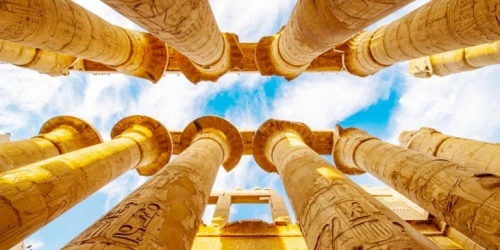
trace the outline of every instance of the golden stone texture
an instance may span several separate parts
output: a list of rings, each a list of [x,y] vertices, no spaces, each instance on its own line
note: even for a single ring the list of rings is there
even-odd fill
[[[383,68],[399,62],[467,47],[500,40],[500,24],[499,19],[500,7],[500,0],[435,0],[428,3],[394,22],[363,35],[358,35],[346,45],[346,67],[351,74],[362,76],[370,75]]]
[[[52,51],[83,58],[103,63],[123,73],[147,79],[156,82],[161,78],[168,62],[166,45],[151,34],[128,30],[112,25],[91,12],[81,7],[77,4],[69,0],[39,0],[35,1],[29,0],[0,0],[0,15],[3,19],[0,23],[0,39],[6,40],[31,47]]]
[[[94,145],[102,142],[100,135],[91,125],[84,121],[74,117],[68,116],[60,116],[51,119],[44,124],[40,130],[40,134],[30,139],[0,144],[0,173],[44,160],[56,156],[74,151]]]
[[[401,134],[399,140],[401,146],[427,154],[436,157],[449,160],[454,163],[473,168],[500,176],[500,145],[496,144],[461,138],[445,135],[431,128],[423,128],[417,131],[406,131]]]
[[[199,118],[188,125],[184,131],[181,139],[184,151],[165,167],[89,228],[68,244],[63,249],[191,249],[198,226],[200,222],[219,168],[221,164],[229,171],[237,164],[242,154],[243,146],[238,130],[225,120],[217,117],[208,116]]]
[[[341,44],[363,29],[411,2],[411,0],[351,0],[347,1],[329,0],[299,0],[286,26],[278,33],[270,37],[265,37],[260,40],[257,46],[257,64],[262,75],[279,75],[284,76],[288,79],[293,79],[303,72],[315,58],[336,46]]]
[[[484,67],[492,65],[500,64],[500,42],[493,42],[460,49],[430,56],[417,59],[410,61],[410,74],[416,77],[423,78],[427,78],[433,75],[442,76],[475,70]]]
[[[392,145],[381,141],[361,130],[350,128],[345,130],[338,127],[339,138],[334,150],[334,159],[337,166],[342,169],[358,168],[375,176],[435,216],[482,245],[492,249],[500,248],[500,177],[429,156],[419,152]]]
[[[0,63],[10,63],[17,66],[38,71],[38,72],[52,76],[69,75],[69,67],[72,66],[76,59],[75,57],[59,53],[34,48],[6,41],[0,40]]]
[[[162,1],[146,0],[101,0],[105,3],[145,29],[149,31],[160,39],[180,52],[179,57],[179,63],[180,69],[187,78],[194,83],[204,80],[214,81],[234,67],[242,68],[242,53],[238,46],[237,36],[233,34],[222,34],[217,25],[208,0],[193,1],[189,0],[166,0]]]
[[[121,120],[113,129],[113,140],[59,156],[0,174],[0,213],[3,217],[0,221],[0,249],[8,249],[53,220],[128,170],[138,167],[149,169],[158,169],[155,165],[162,166],[168,162],[170,153],[164,150],[172,147],[170,138],[161,138],[161,136],[169,134],[161,124],[148,117],[134,116]]]
[[[255,159],[262,168],[269,172],[278,172],[282,180],[309,249],[359,249],[364,248],[413,249],[437,249],[435,245],[421,235],[408,224],[358,186],[311,149],[313,138],[310,130],[305,124],[276,120],[268,120],[259,128],[254,137],[253,150]]]

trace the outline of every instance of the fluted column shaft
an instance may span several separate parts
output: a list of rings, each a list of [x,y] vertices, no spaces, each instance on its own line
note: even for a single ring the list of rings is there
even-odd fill
[[[383,68],[399,62],[467,47],[500,40],[499,6],[500,0],[437,0],[432,1],[388,25],[371,32],[359,35],[351,40],[346,51],[346,66],[349,72],[361,76],[366,76],[374,73]]]
[[[220,165],[232,155],[232,144],[228,134],[223,134],[218,130],[204,130],[195,136],[189,146],[165,167],[94,224],[63,248],[66,249],[191,249],[192,244],[213,186]],[[203,118],[198,118],[193,124],[203,127]],[[239,137],[240,143],[242,148],[241,137]]]
[[[367,134],[363,131],[355,129],[340,130],[340,138],[335,147],[334,154],[336,165],[345,168],[359,168],[375,176],[423,208],[430,213],[463,233],[468,237],[489,248],[496,249],[500,246],[500,177],[429,156],[419,152],[392,145],[381,141]]]
[[[61,116],[48,120],[42,127],[39,135],[33,138],[25,140],[11,142],[0,144],[0,173],[57,156],[100,143],[102,140],[97,131],[90,125],[84,121],[74,117],[65,116]]]
[[[304,141],[303,137],[296,132],[287,129],[281,126],[282,131],[277,131],[273,134],[263,131],[261,126],[257,133],[270,135],[268,142],[263,145],[264,140],[257,139],[261,136],[256,134],[254,141],[254,149],[264,147],[266,151],[254,150],[254,154],[260,151],[265,154],[257,154],[258,163],[262,163],[262,156],[266,156],[268,160],[274,164],[282,180],[309,249],[342,249],[386,247],[392,249],[436,249],[436,247],[408,224],[379,202],[372,197],[311,149]]]
[[[6,40],[24,45],[66,54],[103,63],[123,73],[145,78],[156,82],[162,77],[167,61],[167,53],[165,44],[150,34],[127,30],[113,25],[70,0],[42,0],[38,1],[22,0],[0,0],[0,14],[2,18],[0,22],[0,39]]]
[[[403,132],[400,136],[400,145],[409,149],[415,150],[435,157],[446,159],[454,163],[473,168],[482,171],[494,174],[500,176],[500,144],[496,144],[461,138],[445,135],[431,128],[422,128],[418,131],[411,131]]]
[[[158,160],[163,152],[159,152],[160,147],[153,136],[153,129],[140,125],[134,125],[110,141],[13,170],[0,174],[0,213],[3,217],[0,221],[0,249],[7,249],[25,238],[53,220],[63,213],[107,184],[126,171],[133,168],[153,164]]]

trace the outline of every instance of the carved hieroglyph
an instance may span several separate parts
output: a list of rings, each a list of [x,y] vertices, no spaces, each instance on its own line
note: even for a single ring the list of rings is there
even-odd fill
[[[500,0],[434,0],[388,25],[367,33],[358,35],[354,38],[342,49],[346,51],[346,67],[350,73],[360,76],[370,75],[383,68],[399,62],[467,47],[500,40]]]
[[[254,138],[253,150],[255,159],[262,168],[269,172],[278,172],[282,180],[309,249],[411,249],[435,249],[437,247],[420,234],[408,224],[350,180],[343,174],[310,148],[313,140],[311,131],[305,124],[275,120],[268,120],[258,130]]]
[[[208,116],[197,119],[187,126],[182,135],[182,140],[185,150],[170,163],[109,212],[67,245],[64,249],[183,249],[190,250],[192,245],[220,165],[222,164],[227,170],[231,170],[238,163],[243,151],[243,146],[239,132],[228,122],[221,118]]]
[[[433,75],[442,76],[473,70],[492,65],[500,64],[500,42],[490,42],[492,43],[483,44],[471,47],[464,48],[417,59],[410,61],[410,74],[416,77],[422,78],[426,78]],[[427,67],[422,67],[419,65],[424,65]]]
[[[445,135],[431,128],[424,127],[417,131],[405,131],[399,136],[400,145],[407,148],[440,158],[446,159],[454,163],[473,168],[500,176],[500,144],[496,144],[461,138]]]
[[[91,125],[84,121],[74,117],[68,116],[59,116],[49,120],[40,128],[40,134],[30,139],[0,144],[0,173],[50,158],[56,156],[101,143],[102,140],[98,132]]]
[[[289,78],[294,78],[304,71],[315,58],[349,39],[358,32],[405,5],[411,2],[411,0],[352,0],[348,1],[328,0],[315,1],[311,0],[299,0],[286,26],[274,36],[262,38],[258,45],[256,54],[259,71],[264,75],[280,75]]]
[[[0,15],[3,19],[0,23],[0,39],[6,40],[28,46],[66,54],[103,63],[123,73],[147,79],[156,82],[160,79],[164,72],[168,60],[166,44],[150,34],[127,30],[111,24],[75,3],[69,0],[0,0]]]
[[[172,144],[171,140],[166,129],[153,119],[146,117],[135,116],[122,119],[113,129],[112,134],[113,140],[59,156],[0,174],[0,249],[8,249],[22,240],[104,186],[126,171],[138,167],[153,169],[163,166],[169,161]]]
[[[242,53],[238,46],[238,37],[233,34],[222,34],[217,25],[208,0],[165,0],[161,1],[147,0],[101,0],[105,3],[128,18],[153,34],[180,52],[179,59],[180,70],[191,82],[196,83],[202,80],[215,81],[233,67],[242,68]]]
[[[339,140],[335,143],[334,159],[337,166],[342,169],[359,168],[375,176],[441,220],[452,226],[480,244],[491,249],[498,249],[500,245],[500,177],[471,168],[465,167],[412,150],[407,149],[383,142],[361,130],[350,128],[345,130],[338,127]]]
[[[0,63],[10,63],[17,66],[34,70],[44,74],[47,74],[52,76],[69,75],[69,67],[75,62],[76,58],[68,55],[34,48],[14,43],[8,41],[0,40]]]

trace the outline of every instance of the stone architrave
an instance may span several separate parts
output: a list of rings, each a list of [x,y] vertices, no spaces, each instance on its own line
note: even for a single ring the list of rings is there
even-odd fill
[[[414,150],[436,157],[449,160],[454,163],[473,168],[500,176],[500,144],[496,144],[445,135],[431,128],[424,127],[417,131],[405,131],[399,136],[400,145],[409,149]]]
[[[343,130],[339,125],[337,128],[339,136],[335,146],[333,155],[337,167],[343,171],[352,172],[348,169],[360,169],[373,175],[442,221],[455,228],[473,240],[490,249],[498,249],[500,245],[500,177],[471,168],[456,164],[415,151],[383,142],[361,130],[351,128]]]
[[[199,118],[190,123],[182,133],[181,142],[185,150],[154,176],[125,199],[108,213],[68,244],[63,249],[182,249],[190,250],[192,245],[219,168],[221,164],[229,171],[236,166],[240,159],[243,151],[243,145],[240,134],[236,128],[229,122],[219,117],[208,116]]]
[[[373,248],[396,249],[436,249],[435,245],[430,242],[407,223],[362,189],[323,158],[312,150],[313,135],[309,128],[302,123],[274,120],[268,120],[256,132],[253,143],[253,151],[256,162],[266,171],[279,173],[296,215],[297,220],[309,249],[369,249]]]
[[[210,6],[208,0],[165,0],[161,1],[147,0],[101,0],[106,4],[153,34],[179,52],[179,63],[180,69],[187,79],[194,83],[204,80],[215,81],[234,67],[243,68],[243,56],[238,44],[238,37],[234,34],[227,33],[221,34]]]
[[[362,32],[349,41],[340,49],[346,51],[346,68],[352,74],[360,76],[367,76],[396,63],[463,48],[500,40],[500,0],[434,0],[415,10],[409,14],[387,25],[370,32]]]
[[[0,0],[0,15],[3,19],[0,23],[0,39],[28,46],[78,57],[102,63],[123,73],[143,78],[156,82],[163,76],[168,60],[166,44],[150,34],[129,30],[113,25],[70,0],[40,0],[36,1],[26,0]]]
[[[8,249],[53,220],[128,170],[136,168],[141,168],[149,171],[163,167],[170,160],[172,141],[168,132],[160,123],[148,117],[140,116],[131,116],[123,119],[116,124],[112,131],[112,140],[99,144],[0,174],[0,212],[1,216],[0,225],[0,249]]]
[[[30,139],[0,144],[0,173],[14,169],[67,153],[98,144],[102,142],[101,137],[95,128],[88,123],[75,117],[67,116],[59,116],[49,120],[40,128],[40,134]]]
[[[345,1],[323,0],[299,0],[286,26],[279,32],[272,36],[262,38],[258,44],[256,54],[258,69],[264,75],[279,75],[284,76],[288,79],[293,79],[306,70],[306,69],[315,58],[341,44],[365,28],[411,2],[413,0],[355,0]]]
[[[68,55],[34,48],[14,43],[8,41],[0,40],[0,63],[9,63],[20,67],[34,70],[47,75],[54,76],[69,75],[69,69],[78,58]]]
[[[444,76],[479,69],[488,66],[500,64],[500,42],[490,42],[492,43],[483,44],[438,54],[420,58],[410,61],[410,74],[416,77],[423,78],[427,78],[433,75]],[[420,67],[420,65],[426,65],[428,69],[425,67]]]

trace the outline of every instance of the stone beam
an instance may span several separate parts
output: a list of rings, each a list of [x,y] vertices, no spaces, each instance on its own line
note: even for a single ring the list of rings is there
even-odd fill
[[[234,34],[220,32],[209,4],[208,0],[189,1],[185,0],[166,0],[162,1],[146,0],[136,0],[132,1],[120,0],[101,0],[106,4],[153,34],[160,39],[180,52],[178,56],[179,67],[188,80],[194,83],[204,80],[215,81],[233,67],[243,68],[242,53],[238,45],[238,37]]]
[[[342,1],[324,0],[320,1],[308,0],[299,0],[286,26],[279,32],[272,36],[263,38],[258,42],[256,56],[259,70],[262,75],[279,75],[291,80],[304,72],[313,60],[327,51],[343,43],[360,31],[393,12],[413,1],[411,0],[397,0],[393,1],[377,0],[366,0]]]
[[[14,43],[8,41],[0,40],[0,63],[9,63],[19,67],[25,68],[37,71],[43,74],[54,76],[68,75],[70,66],[74,63],[77,58],[75,57],[59,53],[34,48]]]
[[[414,150],[439,158],[446,159],[454,163],[473,168],[482,171],[500,176],[500,144],[496,144],[461,138],[445,135],[431,128],[424,127],[417,131],[405,131],[399,136],[400,145],[409,149]]]
[[[490,42],[492,43],[483,44],[429,56],[411,60],[409,66],[409,71],[411,75],[420,78],[427,78],[433,76],[431,75],[444,76],[474,70],[488,66],[500,64],[500,42]]]
[[[123,119],[116,124],[112,131],[112,140],[99,144],[0,174],[0,213],[3,217],[0,221],[0,249],[8,249],[53,220],[118,177],[129,169],[140,168],[148,170],[161,168],[170,160],[171,142],[167,130],[159,123],[151,118],[139,116],[131,116]]]
[[[255,135],[253,145],[253,153],[256,161],[262,169],[268,172],[278,172],[282,180],[309,249],[360,249],[379,248],[402,249],[437,249],[433,244],[404,221],[343,174],[322,157],[310,148],[313,142],[313,134],[307,126],[301,123],[275,120],[268,120],[258,130]]]
[[[222,118],[209,116],[199,118],[188,125],[182,135],[182,146],[186,149],[171,162],[109,212],[62,249],[191,249],[194,239],[219,168],[221,164],[229,171],[236,166],[240,159],[243,148],[240,135],[234,126]]]
[[[434,157],[412,150],[407,149],[383,142],[361,130],[353,128],[345,129],[338,127],[339,140],[336,142],[333,156],[337,167],[342,170],[357,169],[368,172],[411,200],[434,216],[460,231],[468,237],[489,249],[498,249],[500,245],[500,177]]]
[[[370,32],[361,33],[356,36],[340,49],[346,51],[346,68],[352,74],[360,76],[367,76],[396,63],[431,55],[500,40],[500,13],[499,8],[500,0],[436,0],[430,2],[388,25],[382,27]]]
[[[70,55],[102,63],[125,74],[144,78],[156,83],[162,76],[168,60],[166,45],[151,34],[127,30],[111,24],[72,1],[64,0],[42,0],[38,1],[22,0],[1,0],[0,5],[0,15],[3,19],[0,23],[0,39],[5,40],[32,47]]]
[[[98,144],[103,141],[96,129],[86,122],[77,118],[69,116],[59,116],[49,120],[40,128],[40,134],[30,139],[0,144],[0,173],[14,169],[67,153]]]

